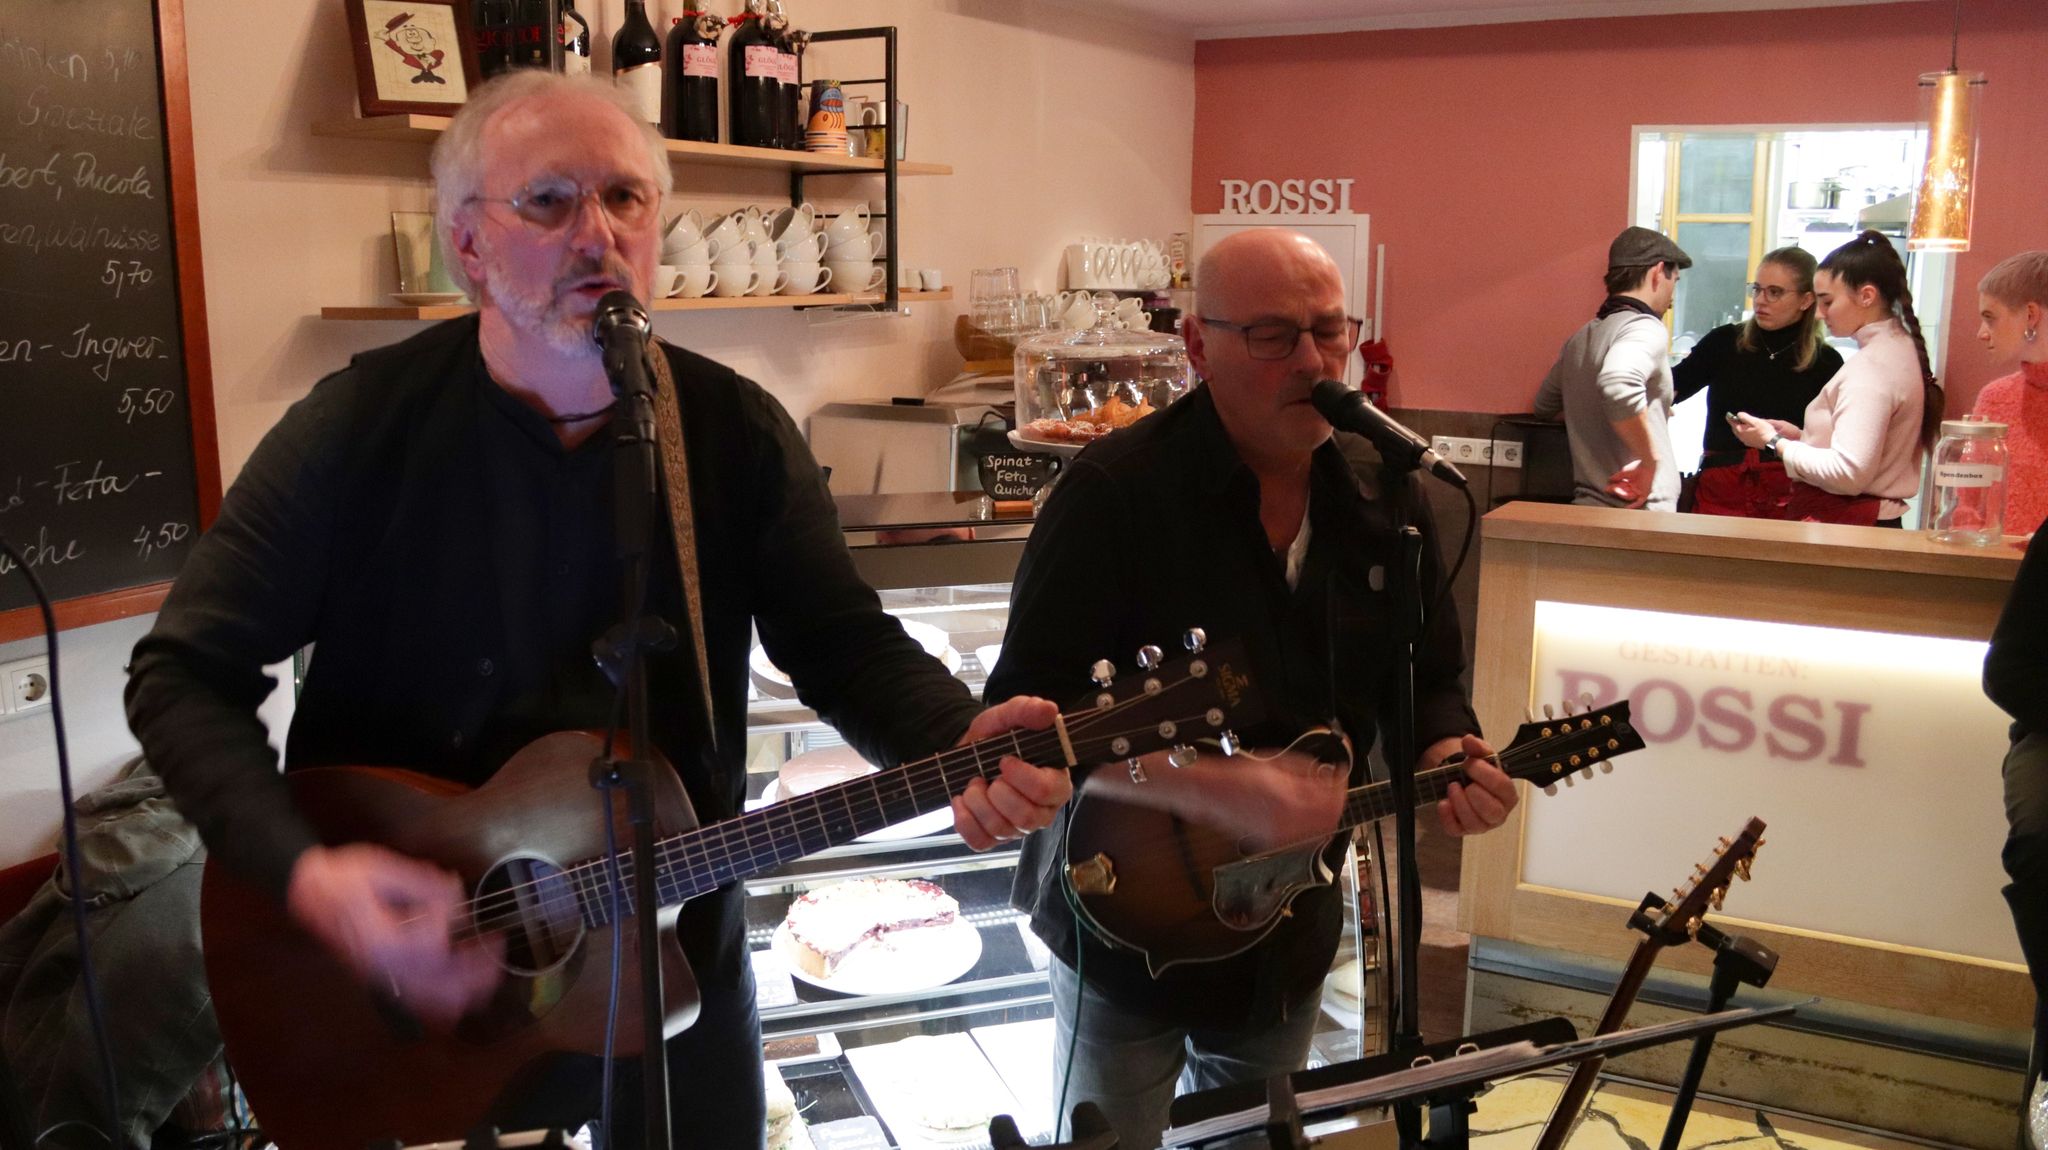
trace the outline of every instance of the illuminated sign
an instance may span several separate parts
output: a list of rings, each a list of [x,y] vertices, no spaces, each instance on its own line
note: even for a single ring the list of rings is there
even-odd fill
[[[1589,696],[1596,707],[1626,697],[1648,747],[1564,798],[1529,804],[1522,881],[1637,901],[1650,886],[1677,882],[1706,847],[1756,814],[1771,825],[1753,882],[1733,890],[1726,911],[1732,917],[2015,963],[2021,956],[2000,890],[2007,881],[1999,862],[2005,830],[2000,772],[2009,721],[1981,692],[1984,643],[1538,601],[1531,703]]]

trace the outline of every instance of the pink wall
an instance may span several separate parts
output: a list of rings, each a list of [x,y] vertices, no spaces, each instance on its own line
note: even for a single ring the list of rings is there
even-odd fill
[[[1948,64],[1952,5],[1936,3],[1607,19],[1204,42],[1197,46],[1193,211],[1221,211],[1220,179],[1355,178],[1353,209],[1371,214],[1374,242],[1387,244],[1386,328],[1397,363],[1393,398],[1400,406],[1490,412],[1523,410],[1561,342],[1598,304],[1606,244],[1627,221],[1632,126],[1641,125],[1868,123],[1918,120],[1917,75]],[[1973,0],[1964,7],[1959,66],[1988,73],[1973,251],[1959,258],[1949,365],[1941,370],[1956,412],[1994,373],[1975,338],[1976,280],[2004,254],[2048,245],[2048,12],[2039,0]]]

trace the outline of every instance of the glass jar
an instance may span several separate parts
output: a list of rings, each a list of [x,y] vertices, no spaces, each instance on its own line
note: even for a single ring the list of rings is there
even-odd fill
[[[1096,326],[1087,329],[1049,332],[1021,340],[1014,354],[1014,373],[1017,413],[1013,443],[1022,448],[1076,448],[1167,406],[1194,388],[1195,378],[1181,337],[1143,330],[1120,330],[1121,321],[1111,309],[1098,305]]]
[[[1927,525],[1934,541],[1979,546],[1992,546],[2001,541],[2006,487],[2007,450],[2005,440],[2006,424],[1968,418],[1942,421],[1942,435],[1933,454],[1933,496]]]

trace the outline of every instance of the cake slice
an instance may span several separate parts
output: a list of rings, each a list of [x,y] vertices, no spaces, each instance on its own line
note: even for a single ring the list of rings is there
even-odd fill
[[[886,937],[891,932],[950,924],[958,919],[958,902],[936,885],[924,880],[857,878],[811,891],[792,902],[785,919],[796,962],[813,978],[829,979],[842,960],[863,944]]]

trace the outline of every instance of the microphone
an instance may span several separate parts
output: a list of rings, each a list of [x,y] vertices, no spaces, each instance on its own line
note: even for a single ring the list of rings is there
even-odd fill
[[[1311,400],[1318,411],[1334,428],[1359,434],[1369,439],[1388,462],[1404,469],[1425,468],[1442,480],[1462,488],[1468,486],[1468,480],[1457,468],[1434,451],[1427,440],[1393,419],[1369,402],[1361,392],[1353,390],[1336,380],[1324,379],[1313,386]]]
[[[646,310],[629,291],[613,289],[600,298],[594,316],[593,339],[602,349],[605,370],[615,396],[640,395],[650,396],[654,392],[645,367],[645,351],[652,328]]]

